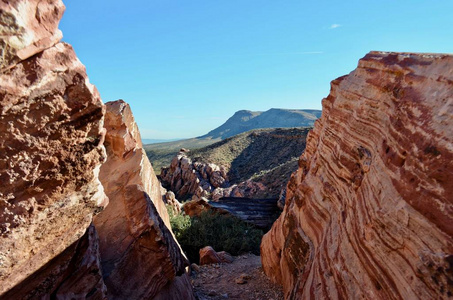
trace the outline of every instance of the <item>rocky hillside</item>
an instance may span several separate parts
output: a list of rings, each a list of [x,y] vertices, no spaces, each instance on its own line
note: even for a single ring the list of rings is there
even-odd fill
[[[0,1],[1,22],[0,65],[0,181],[0,299],[7,299],[155,299],[193,299],[192,288],[185,273],[187,262],[169,227],[168,216],[162,201],[162,189],[141,146],[139,133],[128,105],[121,101],[104,106],[95,87],[89,83],[85,70],[70,45],[59,42],[62,33],[56,28],[65,8],[60,0]]]
[[[308,128],[291,128],[289,129],[260,129],[243,133],[198,150],[180,152],[172,161],[170,167],[162,169],[161,180],[164,186],[173,191],[178,199],[186,199],[193,196],[204,197],[216,200],[223,197],[272,198],[277,198],[288,180],[291,174],[297,167],[297,159],[305,148],[305,138],[309,130]]]
[[[261,247],[262,262],[265,272],[274,281],[283,285],[286,299],[450,299],[453,292],[453,186],[453,55],[372,52],[361,59],[355,72],[332,81],[330,94],[323,102],[323,114],[308,137],[306,150],[299,160],[299,169],[291,178],[287,190],[287,202],[283,213],[263,239]]]
[[[237,112],[222,125],[219,127],[202,136],[195,138],[165,143],[152,144],[144,146],[148,156],[156,170],[160,170],[161,167],[168,167],[172,159],[178,152],[180,148],[196,149],[208,146],[212,144],[241,133],[255,129],[274,128],[312,127],[315,120],[321,116],[321,110],[300,110],[278,109],[271,109],[266,112],[242,110]]]

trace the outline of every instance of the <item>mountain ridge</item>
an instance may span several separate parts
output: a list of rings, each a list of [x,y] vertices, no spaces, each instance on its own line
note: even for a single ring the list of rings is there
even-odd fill
[[[148,157],[152,163],[153,167],[158,170],[162,167],[169,166],[172,159],[179,151],[182,148],[187,148],[192,150],[205,147],[215,143],[245,132],[256,129],[279,128],[313,127],[315,120],[321,116],[321,110],[309,109],[290,109],[272,108],[266,111],[262,111],[240,110],[236,112],[224,123],[220,126],[210,131],[206,134],[198,137],[170,142],[143,145]]]
[[[266,111],[262,111],[240,110],[236,112],[224,123],[220,126],[212,130],[206,134],[196,138],[209,138],[214,139],[219,138],[224,139],[253,129],[276,128],[305,127],[311,127],[314,125],[314,121],[321,116],[321,110],[307,109],[292,109],[272,108]]]

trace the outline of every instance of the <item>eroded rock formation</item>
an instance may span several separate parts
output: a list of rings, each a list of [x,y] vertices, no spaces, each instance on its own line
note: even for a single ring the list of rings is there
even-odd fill
[[[62,37],[62,32],[57,28],[65,8],[61,0],[53,0],[43,1],[39,0],[19,1],[1,1],[0,6],[0,31],[1,35],[0,46],[0,72],[18,63],[58,43]]]
[[[129,106],[123,100],[107,103],[105,122],[107,133],[105,143],[109,160],[101,167],[100,178],[110,202],[104,211],[95,217],[94,223],[100,236],[100,248],[104,278],[108,291],[108,297],[114,299],[151,299],[155,296],[167,285],[172,285],[173,280],[186,282],[176,276],[185,276],[185,268],[189,264],[172,234],[168,215],[162,197],[160,184],[142,147],[140,135]],[[185,286],[185,293],[190,295],[191,287],[190,283]]]
[[[0,8],[2,21],[0,27],[2,34],[0,49],[2,54],[0,80],[0,229],[1,234],[0,251],[0,295],[11,288],[42,267],[81,238],[91,222],[93,213],[105,206],[107,202],[98,175],[101,163],[105,160],[103,118],[103,105],[96,88],[89,83],[84,68],[69,45],[57,42],[62,35],[56,28],[64,8],[62,1],[1,1]]]
[[[300,159],[298,171],[292,176],[287,189],[286,206],[281,216],[263,239],[261,249],[263,268],[269,277],[283,285],[287,299],[341,298],[346,299],[430,299],[451,297],[453,290],[453,133],[453,55],[388,53],[372,52],[360,60],[357,70],[333,81],[330,95],[323,100],[323,115],[308,138],[306,150]]]
[[[169,228],[169,219],[162,197],[162,189],[141,146],[139,133],[128,106],[123,102],[110,103],[107,117],[109,157],[99,176],[101,165],[106,159],[104,118],[105,108],[95,87],[89,83],[85,70],[70,45],[58,42],[62,34],[56,27],[65,7],[60,0],[28,1],[0,1],[0,235],[0,299],[93,299],[120,298],[193,299],[192,287],[185,273],[186,261]],[[103,210],[108,202],[100,176],[113,200],[111,205],[97,220],[101,240],[92,224],[93,215]]]
[[[297,170],[297,159],[305,147],[305,138],[309,130],[308,128],[273,128],[255,130],[241,134],[206,147],[192,151],[180,151],[173,159],[168,168],[162,168],[161,179],[164,186],[175,193],[178,200],[184,200],[191,197],[199,198],[203,197],[214,200],[224,197],[263,198],[270,198],[277,199],[293,171]]]

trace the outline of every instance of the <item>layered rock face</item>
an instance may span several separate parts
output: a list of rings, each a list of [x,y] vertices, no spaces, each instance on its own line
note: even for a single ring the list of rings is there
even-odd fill
[[[62,1],[1,1],[0,8],[2,38],[0,44],[1,55],[0,92],[0,249],[0,296],[46,264],[80,239],[84,234],[91,222],[93,213],[106,205],[107,201],[98,177],[100,165],[105,159],[103,119],[103,105],[96,88],[89,83],[84,68],[69,45],[57,42],[62,35],[56,28],[64,8]],[[63,269],[66,262],[61,262]]]
[[[323,102],[323,114],[308,137],[306,149],[299,162],[299,168],[288,184],[286,206],[281,216],[263,239],[261,247],[263,267],[267,275],[284,286],[286,299],[340,298],[347,299],[417,299],[450,298],[453,292],[453,134],[453,55],[388,53],[372,52],[360,60],[357,70],[333,81],[330,94]]]
[[[173,235],[170,228],[169,219],[162,197],[160,184],[142,147],[140,135],[129,106],[123,100],[108,102],[105,121],[107,132],[105,144],[109,160],[101,168],[100,179],[110,200],[109,206],[95,218],[94,222],[100,237],[100,248],[103,274],[108,291],[108,297],[114,299],[152,299],[163,289],[168,285],[180,286],[186,294],[175,293],[175,288],[168,289],[172,299],[193,299],[191,285],[185,278],[185,267],[189,265]]]

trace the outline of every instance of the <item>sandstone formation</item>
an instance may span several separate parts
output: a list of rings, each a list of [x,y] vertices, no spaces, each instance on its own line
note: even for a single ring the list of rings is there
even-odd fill
[[[162,168],[161,175],[162,184],[168,189],[174,192],[178,199],[183,200],[191,197],[197,199],[204,197],[214,200],[218,200],[223,197],[262,198],[270,198],[277,199],[293,171],[297,170],[297,159],[305,148],[305,138],[309,130],[308,128],[279,128],[277,129],[263,129],[247,132],[203,148],[191,151],[180,151],[173,159],[169,168]]]
[[[0,71],[2,71],[54,45],[62,38],[62,33],[58,28],[58,24],[63,14],[65,8],[61,0],[54,0],[42,1],[38,0],[20,1],[0,1],[0,33],[1,37],[0,44]]]
[[[191,158],[187,156],[187,151],[180,151],[177,156],[174,157],[169,168],[163,168],[161,174],[161,179],[164,185],[174,192],[177,199],[186,199],[191,196],[195,195],[199,198],[208,196],[217,188],[223,188],[229,186],[226,170],[212,163],[193,162]]]
[[[56,28],[64,8],[61,1],[1,1],[0,6],[1,21],[0,104],[0,276],[0,296],[41,268],[72,245],[78,244],[91,222],[93,213],[106,205],[107,201],[98,177],[100,165],[105,159],[103,119],[103,105],[96,88],[89,83],[84,68],[69,45],[57,42],[62,35]]]
[[[199,250],[199,254],[200,258],[199,265],[213,264],[220,263],[232,263],[234,260],[232,256],[228,253],[224,251],[218,252],[216,252],[211,246],[207,246]]]
[[[1,299],[47,299],[51,298],[56,299],[106,299],[106,288],[102,278],[101,268],[99,255],[98,238],[94,226],[90,226],[83,237],[64,250],[63,252],[55,257],[36,272],[17,285],[6,293],[0,296]]]
[[[0,299],[105,299],[120,298],[193,299],[193,292],[185,270],[187,263],[171,231],[160,185],[141,147],[139,132],[128,106],[123,102],[110,103],[107,117],[109,157],[99,176],[102,163],[106,161],[104,117],[105,108],[95,87],[89,83],[84,67],[68,44],[58,42],[62,33],[56,28],[65,8],[60,0],[28,1],[17,0],[0,2],[0,155]],[[98,228],[92,225],[93,215],[103,210],[108,203],[103,184],[112,196],[112,204],[96,220]]]
[[[182,204],[176,199],[175,194],[171,191],[167,191],[166,189],[162,188],[161,187],[161,192],[163,196],[162,198],[165,204],[169,206],[172,210],[173,209],[174,214],[180,214],[181,212]]]
[[[453,56],[437,54],[415,54],[371,52],[359,61],[358,68],[348,75],[334,80],[330,94],[323,102],[323,114],[308,137],[306,150],[300,159],[298,171],[292,176],[287,189],[286,205],[283,213],[263,239],[261,249],[263,268],[270,279],[283,285],[287,299],[446,299],[452,296],[453,288]]]
[[[182,208],[184,212],[184,214],[189,216],[192,217],[196,216],[200,216],[202,212],[209,211],[214,211],[218,213],[223,214],[227,213],[226,211],[222,210],[218,210],[214,208],[211,204],[208,199],[207,199],[203,197],[200,199],[195,199],[190,201],[186,201],[183,205]]]
[[[152,299],[163,289],[167,289],[166,295],[172,295],[172,299],[193,299],[191,285],[185,278],[185,267],[189,265],[172,233],[169,224],[169,218],[162,197],[160,184],[142,147],[140,135],[129,106],[123,100],[107,103],[105,122],[107,133],[105,141],[108,156],[108,160],[101,168],[100,179],[110,200],[109,204],[103,212],[96,216],[94,222],[99,234],[102,269],[108,292],[108,297],[112,299]],[[176,288],[165,288],[172,285]]]
[[[246,222],[253,224],[257,227],[262,229],[269,230],[281,212],[275,199],[261,199],[239,198],[234,198],[231,197],[227,198],[222,198],[217,201],[212,201],[208,203],[214,210],[225,211],[241,219]],[[187,202],[184,206],[184,211],[186,211]]]

